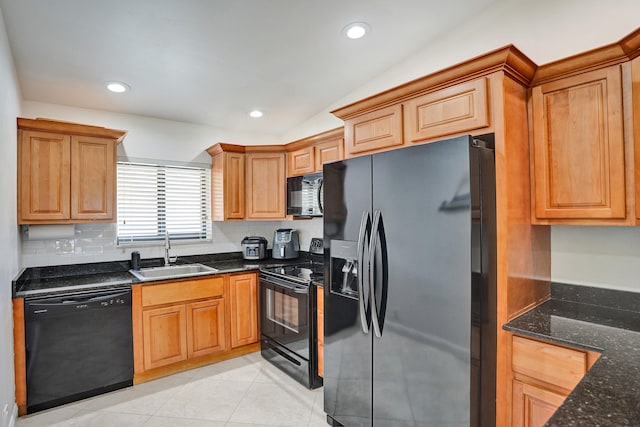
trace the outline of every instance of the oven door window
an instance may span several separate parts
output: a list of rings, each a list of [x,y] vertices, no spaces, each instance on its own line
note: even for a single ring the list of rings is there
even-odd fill
[[[266,313],[267,319],[295,333],[299,333],[300,329],[299,304],[298,300],[294,297],[281,292],[278,292],[273,289],[266,289]]]
[[[303,357],[308,358],[309,320],[309,297],[308,292],[297,292],[286,287],[281,286],[261,277],[260,283],[261,315],[260,329],[262,334],[276,342],[287,347],[291,351],[295,352]]]

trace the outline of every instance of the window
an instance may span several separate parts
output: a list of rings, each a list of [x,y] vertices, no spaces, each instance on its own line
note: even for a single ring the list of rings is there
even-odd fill
[[[124,162],[117,163],[117,244],[141,242],[163,241],[167,232],[173,240],[205,240],[211,238],[210,205],[210,168],[185,167]]]

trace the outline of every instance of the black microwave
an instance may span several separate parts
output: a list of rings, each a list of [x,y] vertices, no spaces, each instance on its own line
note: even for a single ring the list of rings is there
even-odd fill
[[[306,175],[287,178],[287,215],[302,217],[321,217],[323,213],[323,177],[321,173]]]

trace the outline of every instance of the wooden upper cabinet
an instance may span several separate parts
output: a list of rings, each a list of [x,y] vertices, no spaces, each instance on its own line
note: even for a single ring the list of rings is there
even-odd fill
[[[333,129],[289,143],[284,146],[287,152],[287,177],[313,173],[318,172],[322,172],[324,163],[342,160],[344,159],[344,127]]]
[[[116,175],[115,171],[116,157],[116,146],[125,136],[126,132],[105,128],[39,119],[35,120],[18,118],[18,211],[18,224],[77,223],[98,221],[111,222],[115,221]]]
[[[488,107],[487,84],[487,78],[483,77],[478,79],[458,84],[423,95],[409,100],[404,103],[405,113],[405,137],[407,141],[414,143],[458,133],[466,132],[490,126],[490,119]]]
[[[324,163],[342,160],[344,159],[344,137],[340,137],[331,140],[316,144],[314,147],[315,171],[318,172],[322,172]]]
[[[231,347],[234,348],[253,343],[258,342],[259,337],[258,324],[258,291],[257,276],[254,272],[249,274],[233,275],[229,277],[229,291],[231,326]]]
[[[18,191],[19,223],[28,223],[32,221],[51,221],[68,220],[70,216],[70,169],[71,153],[70,136],[52,133],[29,131],[19,131],[19,170]]]
[[[311,173],[315,171],[314,148],[313,146],[309,146],[293,151],[287,153],[287,176],[293,176]]]
[[[244,219],[246,212],[245,206],[246,196],[246,181],[245,154],[240,152],[208,150],[212,158],[212,172],[211,176],[212,188],[212,219],[215,221],[221,221],[233,219]],[[218,148],[220,144],[211,148]]]
[[[632,85],[632,108],[633,112],[632,116],[633,128],[634,149],[635,167],[635,186],[636,192],[635,196],[636,218],[636,224],[640,226],[640,56],[631,61]]]
[[[533,88],[531,97],[533,118],[532,179],[535,191],[532,195],[534,206],[534,223],[538,219],[624,219],[626,215],[625,158],[625,144],[623,122],[623,102],[621,66],[617,65],[540,85]]]
[[[262,153],[258,152],[246,153],[247,183],[247,210],[246,219],[283,219],[286,214],[286,208],[285,187],[286,183],[285,160],[285,154],[268,152]]]
[[[71,140],[71,219],[94,220],[100,219],[111,220],[115,219],[116,179],[115,167],[116,161],[116,144],[114,140],[93,137],[73,136]]]
[[[385,107],[345,120],[345,149],[347,158],[367,153],[380,151],[386,149],[397,148],[403,145],[403,127],[402,104],[398,104]]]

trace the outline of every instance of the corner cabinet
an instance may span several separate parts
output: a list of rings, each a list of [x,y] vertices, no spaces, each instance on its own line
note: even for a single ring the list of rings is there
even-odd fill
[[[512,364],[513,376],[512,393],[513,397],[512,406],[512,427],[542,427],[562,403],[572,390],[580,381],[600,355],[596,353],[563,347],[518,336],[513,336],[512,347]]]
[[[211,186],[212,190],[212,220],[219,221],[237,219],[244,219],[246,214],[245,203],[246,182],[245,161],[245,155],[241,147],[228,144],[217,144],[206,151],[212,156]]]
[[[284,152],[247,152],[246,157],[246,177],[247,181],[246,200],[246,219],[284,219],[286,215],[286,200],[285,189],[286,181],[285,158]]]
[[[127,132],[103,128],[44,120],[18,119],[18,224],[42,224],[96,222],[115,222],[116,175],[115,170],[117,145],[125,136]]]
[[[340,127],[289,143],[285,147],[287,151],[287,177],[295,176],[323,171],[323,166],[325,163],[342,160],[344,159],[344,128]]]
[[[532,152],[533,222],[552,223],[556,220],[600,220],[625,219],[627,215],[626,183],[625,174],[630,165],[625,165],[625,143],[623,101],[623,65],[617,65],[561,79],[533,87],[531,97],[533,131]]]

